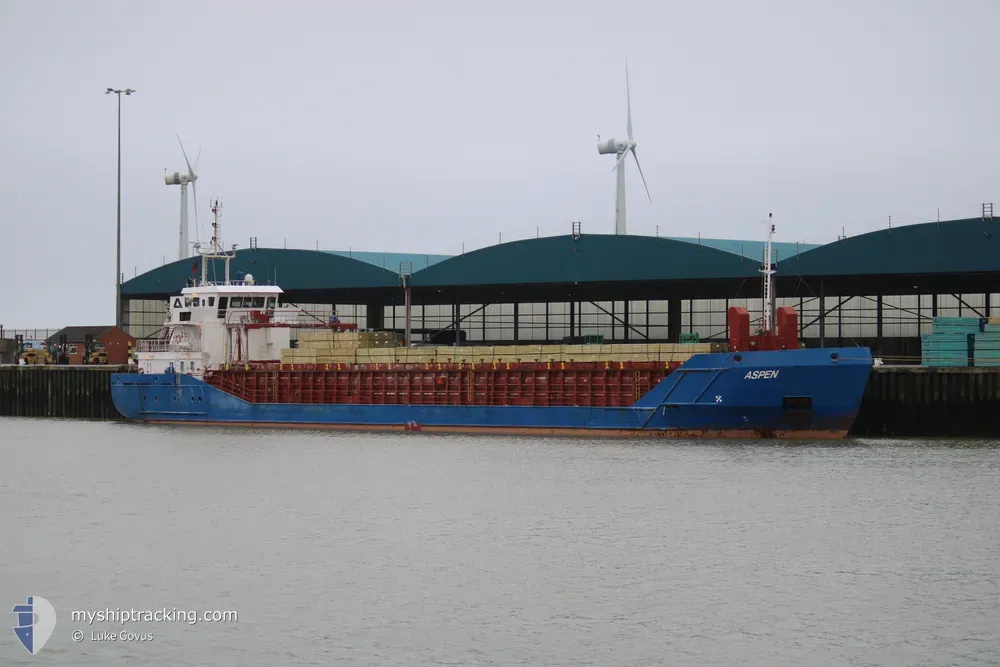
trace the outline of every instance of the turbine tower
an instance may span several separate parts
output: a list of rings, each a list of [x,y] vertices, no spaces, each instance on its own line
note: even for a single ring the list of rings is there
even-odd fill
[[[626,62],[627,125],[627,141],[620,141],[612,138],[602,143],[598,135],[598,154],[617,154],[617,160],[613,169],[616,170],[615,234],[620,235],[626,235],[626,200],[625,177],[625,155],[631,153],[636,163],[650,202],[651,198],[636,155],[636,143],[633,136],[630,102],[627,61]]]
[[[188,224],[187,186],[190,182],[193,191],[196,223],[198,214],[197,210],[196,181],[198,177],[186,155],[182,142],[178,136],[178,141],[188,169],[187,173],[179,172],[170,173],[165,171],[164,180],[167,185],[179,185],[181,204],[179,238],[178,259],[182,260],[189,257]],[[194,165],[197,166],[200,156],[200,147]]]

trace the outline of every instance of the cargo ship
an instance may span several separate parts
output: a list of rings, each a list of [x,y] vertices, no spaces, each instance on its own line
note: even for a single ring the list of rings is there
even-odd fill
[[[797,316],[792,308],[771,308],[770,228],[763,269],[764,325],[752,335],[748,311],[738,307],[728,309],[729,343],[598,345],[422,346],[398,342],[396,332],[368,332],[282,303],[278,285],[257,285],[252,275],[230,276],[229,255],[213,237],[211,250],[200,254],[201,277],[172,297],[161,337],[136,341],[131,372],[112,374],[111,388],[114,405],[127,420],[146,423],[266,427],[628,437],[845,438],[855,419],[874,362],[869,349],[858,347],[807,349],[799,345]],[[206,259],[225,259],[224,280],[208,281]]]

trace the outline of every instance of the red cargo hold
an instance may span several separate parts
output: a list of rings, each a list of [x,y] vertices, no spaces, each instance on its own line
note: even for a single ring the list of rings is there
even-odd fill
[[[434,405],[475,405],[625,407],[633,404],[680,364],[675,362],[544,362],[536,363],[345,365],[329,364],[298,365],[256,364],[209,373],[205,379],[209,384],[240,398],[255,403],[382,404]]]

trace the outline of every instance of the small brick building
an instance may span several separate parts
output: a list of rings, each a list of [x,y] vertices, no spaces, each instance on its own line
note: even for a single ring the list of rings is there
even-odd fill
[[[71,326],[62,329],[47,339],[47,344],[60,345],[65,337],[69,364],[80,364],[84,363],[87,336],[90,335],[93,341],[103,344],[104,350],[108,356],[108,365],[124,365],[128,363],[130,346],[134,346],[135,339],[119,328],[114,326]]]

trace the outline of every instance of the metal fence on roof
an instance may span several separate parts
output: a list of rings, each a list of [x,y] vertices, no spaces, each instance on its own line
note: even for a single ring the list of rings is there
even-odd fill
[[[10,329],[0,326],[0,338],[15,339],[19,334],[26,341],[38,340],[43,341],[61,330],[61,328],[32,328]]]

